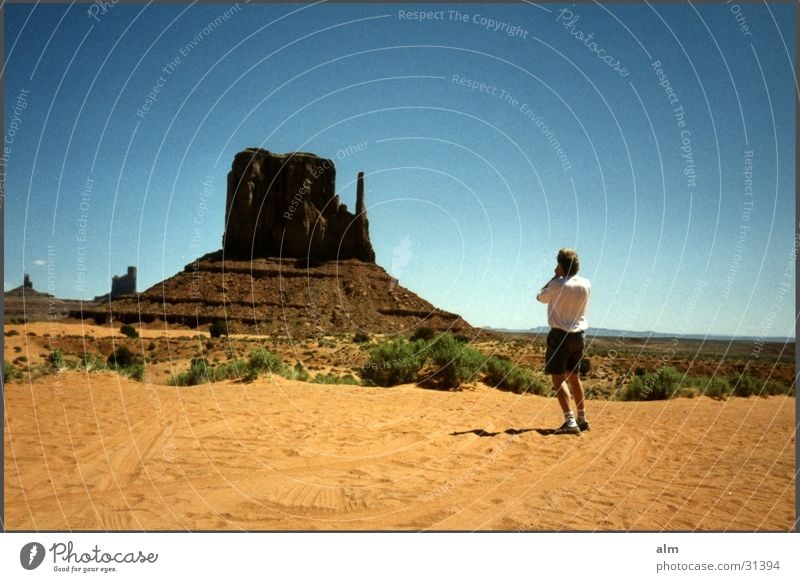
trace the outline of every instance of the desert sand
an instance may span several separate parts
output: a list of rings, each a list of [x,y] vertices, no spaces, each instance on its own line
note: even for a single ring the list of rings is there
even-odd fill
[[[69,371],[5,385],[5,525],[8,530],[324,530],[725,531],[792,530],[795,513],[795,399],[786,397],[713,400],[704,397],[647,403],[588,401],[592,431],[578,435],[547,435],[563,421],[555,399],[502,392],[481,384],[459,392],[436,391],[408,385],[389,388],[319,385],[265,376],[250,385],[231,381],[183,388],[136,382],[110,372],[85,373]]]

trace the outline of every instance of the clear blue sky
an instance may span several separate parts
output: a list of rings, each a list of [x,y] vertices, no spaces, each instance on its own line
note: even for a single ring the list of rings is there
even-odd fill
[[[108,291],[111,276],[137,265],[140,291],[176,273],[196,257],[221,247],[227,174],[235,152],[254,145],[278,152],[309,151],[337,161],[337,191],[353,209],[357,171],[366,172],[368,214],[378,263],[409,288],[441,308],[462,314],[472,325],[525,328],[546,324],[546,308],[535,301],[535,292],[551,277],[557,248],[574,246],[582,258],[582,273],[593,282],[590,326],[687,334],[795,335],[795,4],[456,5],[240,5],[236,10],[227,5],[115,5],[90,17],[88,5],[5,5],[5,289],[15,287],[29,271],[37,289],[68,298],[89,298]],[[414,20],[409,12],[430,10],[437,19]],[[673,110],[683,107],[683,127]],[[143,110],[156,87],[156,100]]]

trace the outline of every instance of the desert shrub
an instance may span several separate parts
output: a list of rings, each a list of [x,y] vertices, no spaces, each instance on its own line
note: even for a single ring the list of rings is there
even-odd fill
[[[248,364],[249,369],[257,375],[264,372],[280,374],[283,370],[283,365],[279,357],[275,354],[265,349],[256,349],[251,352],[249,357]]]
[[[208,340],[205,344],[205,347],[207,351],[211,351],[213,349],[214,345],[213,341],[212,340]]]
[[[672,398],[678,394],[683,380],[683,375],[672,367],[663,367],[654,372],[648,373],[642,376],[635,376],[621,396],[625,400],[662,400]]]
[[[120,333],[130,338],[134,339],[139,337],[137,330],[132,326],[128,324],[125,324],[120,327]]]
[[[240,379],[246,377],[248,370],[248,366],[243,362],[239,360],[231,360],[214,367],[212,373],[209,374],[213,382],[216,382],[231,379]]]
[[[491,356],[486,361],[484,368],[484,381],[498,388],[509,390],[515,393],[522,393],[545,394],[549,387],[548,382],[528,369],[517,366],[505,357]]]
[[[700,393],[708,397],[718,399],[724,399],[731,395],[732,389],[728,380],[714,376],[710,378],[701,378],[698,383]]]
[[[16,373],[11,363],[4,361],[3,378],[3,383],[7,383],[13,380],[16,375]]]
[[[641,367],[637,367],[636,369],[635,367],[634,374],[637,376],[643,376],[647,373],[646,369]]]
[[[145,366],[141,363],[137,362],[124,369],[124,374],[134,380],[138,381],[142,381],[145,376]]]
[[[76,370],[85,370],[88,372],[95,370],[106,368],[106,364],[102,359],[102,357],[99,358],[88,352],[83,352],[79,355],[79,359],[76,365]]]
[[[152,351],[156,349],[156,345],[152,340],[148,345],[147,349],[148,351]]]
[[[733,387],[733,395],[741,397],[747,397],[761,394],[764,383],[758,380],[749,374],[744,373],[740,375],[735,375],[730,378],[729,382]]]
[[[188,371],[185,371],[171,377],[168,381],[168,385],[175,386],[189,386],[189,377],[190,375]]]
[[[308,371],[301,362],[297,362],[293,368],[287,370],[285,374],[285,378],[292,380],[297,380],[306,382],[310,380],[310,375]]]
[[[109,368],[115,368],[117,369],[130,367],[136,360],[134,355],[126,346],[120,346],[108,357],[107,362]]]
[[[228,329],[227,322],[222,320],[217,320],[210,325],[209,331],[212,338],[217,338],[223,335],[229,335]]]
[[[477,375],[486,362],[487,358],[477,351],[447,332],[441,335],[427,346],[426,352],[428,356],[439,368],[431,377],[441,382],[444,387],[455,388],[466,382],[472,381]]]
[[[397,339],[382,342],[372,349],[368,360],[360,370],[361,377],[378,386],[389,386],[416,381],[418,374],[425,362],[425,346],[423,342],[412,342],[402,339]]]
[[[420,340],[429,341],[433,340],[436,334],[434,330],[429,327],[424,326],[417,329],[411,337],[412,341]]]
[[[204,358],[193,358],[190,363],[189,376],[189,381],[188,385],[195,385],[207,383],[211,382],[210,367],[208,361]]]
[[[58,370],[62,370],[65,366],[63,357],[63,353],[61,349],[55,349],[48,355],[48,359],[53,369]]]
[[[353,342],[356,343],[364,343],[369,342],[370,338],[368,334],[360,330],[356,332],[355,333],[353,337]]]
[[[26,363],[28,360],[26,356],[19,356],[13,360],[13,363]]]
[[[325,384],[350,385],[358,385],[359,383],[355,377],[349,374],[343,376],[339,376],[335,374],[316,374],[313,380],[314,383]]]
[[[12,329],[12,330],[5,331],[4,334],[7,337],[18,336],[19,334],[20,333],[16,330]]]

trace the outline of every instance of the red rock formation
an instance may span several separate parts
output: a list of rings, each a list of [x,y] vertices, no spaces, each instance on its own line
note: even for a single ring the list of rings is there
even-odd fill
[[[282,257],[317,261],[357,259],[374,264],[375,256],[370,241],[364,201],[363,173],[359,173],[356,215],[350,213],[335,192],[335,167],[333,161],[307,153],[275,154],[259,148],[249,148],[235,156],[228,178],[225,230],[223,241],[225,256],[236,259]]]

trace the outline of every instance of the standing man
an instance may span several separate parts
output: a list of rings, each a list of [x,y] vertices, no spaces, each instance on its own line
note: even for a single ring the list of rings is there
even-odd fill
[[[548,305],[548,324],[551,328],[547,340],[545,373],[551,375],[553,387],[565,417],[565,423],[556,430],[554,434],[576,434],[591,429],[585,414],[583,389],[579,375],[579,367],[585,347],[585,331],[588,327],[585,315],[591,291],[591,286],[588,280],[577,275],[579,268],[579,258],[573,249],[565,248],[558,251],[555,275],[537,294],[537,300]],[[569,383],[577,410],[577,421],[570,406],[570,396],[564,380]]]

